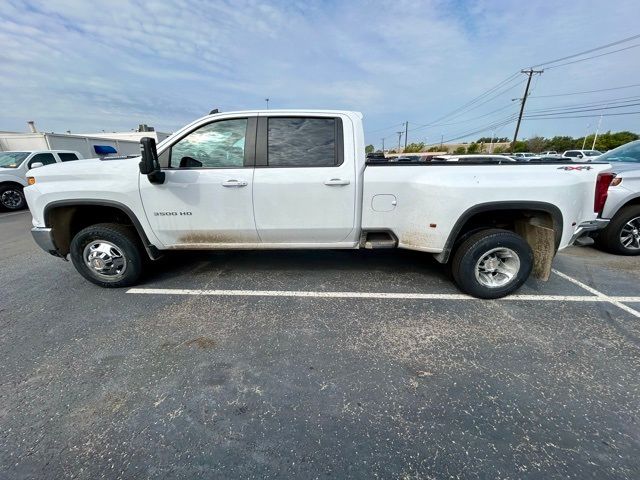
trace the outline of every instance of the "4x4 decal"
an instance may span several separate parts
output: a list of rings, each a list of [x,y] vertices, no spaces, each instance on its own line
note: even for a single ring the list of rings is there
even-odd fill
[[[557,168],[560,169],[567,171],[576,170],[580,171],[585,170],[590,170],[594,167],[581,165],[579,166],[562,166]]]

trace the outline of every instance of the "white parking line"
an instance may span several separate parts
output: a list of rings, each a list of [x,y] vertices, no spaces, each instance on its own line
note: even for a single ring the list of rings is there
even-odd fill
[[[480,300],[464,294],[433,294],[378,292],[293,291],[267,290],[234,290],[212,289],[184,289],[162,288],[131,288],[126,292],[134,294],[169,295],[198,296],[220,296],[285,297],[330,298],[377,299],[404,299],[427,300]],[[640,313],[621,303],[622,302],[640,302],[640,296],[612,297],[599,293],[595,295],[513,295],[500,299],[502,301],[547,301],[570,302],[600,302],[611,303],[636,316],[640,317]],[[562,274],[560,276],[574,282],[578,281]]]
[[[557,275],[573,283],[596,296],[597,297],[618,307],[639,318],[640,318],[640,312],[622,303],[622,301],[632,302],[636,302],[638,297],[617,297],[609,296],[587,285],[572,277],[557,270],[553,269],[552,271]]]
[[[255,296],[280,297],[341,298],[384,299],[450,300],[480,300],[474,297],[463,294],[432,294],[410,293],[376,292],[362,292],[310,291],[239,290],[223,290],[219,289],[213,290],[196,289],[148,288],[131,288],[126,293],[139,294],[203,296]],[[531,300],[589,302],[595,302],[610,301],[604,298],[595,296],[534,295],[511,295],[500,300]]]

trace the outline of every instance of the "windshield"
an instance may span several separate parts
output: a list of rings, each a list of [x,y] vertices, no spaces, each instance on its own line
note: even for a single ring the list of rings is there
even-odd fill
[[[7,168],[17,168],[26,158],[29,154],[29,152],[0,152],[0,167]]]
[[[640,140],[628,143],[610,151],[602,155],[598,158],[598,161],[609,162],[627,162],[640,163]]]
[[[583,152],[585,156],[599,156],[603,154],[599,151],[595,150],[587,150]]]

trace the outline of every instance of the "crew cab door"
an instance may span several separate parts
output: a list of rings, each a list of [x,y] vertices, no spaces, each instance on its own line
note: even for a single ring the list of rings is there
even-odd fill
[[[263,243],[291,244],[323,244],[350,241],[355,231],[356,178],[353,144],[349,143],[350,148],[345,148],[343,117],[331,115],[297,116],[276,113],[267,115],[261,114],[258,121],[258,134],[253,188],[255,220],[259,236]]]
[[[231,245],[259,242],[254,222],[252,200],[252,182],[255,147],[256,117],[232,117],[213,120],[196,126],[167,147],[163,146],[158,153],[165,179],[164,184],[151,184],[145,175],[140,176],[140,193],[146,215],[156,235],[164,245],[188,248],[222,248]]]

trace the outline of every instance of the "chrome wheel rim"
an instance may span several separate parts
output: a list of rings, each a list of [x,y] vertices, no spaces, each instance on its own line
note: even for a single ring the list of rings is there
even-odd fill
[[[17,208],[23,203],[23,198],[20,192],[16,190],[7,190],[2,193],[0,200],[3,205],[8,208]]]
[[[113,243],[103,240],[94,240],[86,245],[83,252],[83,258],[87,266],[94,274],[103,279],[114,280],[123,276],[127,268],[127,261],[121,249]]]
[[[626,248],[632,250],[640,250],[640,217],[635,217],[627,222],[622,228],[620,234],[619,239],[621,244]]]
[[[475,269],[475,276],[477,281],[485,287],[492,288],[498,288],[506,285],[513,281],[520,269],[520,260],[518,255],[511,249],[504,247],[498,247],[490,250],[482,255],[476,264]]]

